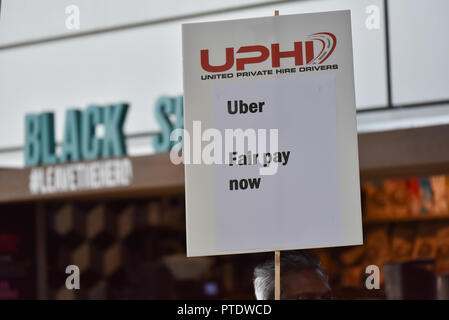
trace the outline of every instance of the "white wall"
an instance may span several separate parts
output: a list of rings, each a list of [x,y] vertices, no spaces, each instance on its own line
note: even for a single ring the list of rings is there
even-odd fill
[[[66,108],[74,107],[84,108],[93,103],[103,104],[125,101],[131,104],[125,126],[126,135],[160,130],[153,117],[153,105],[160,95],[182,95],[181,23],[255,17],[272,15],[275,8],[282,14],[288,14],[345,9],[351,9],[354,55],[356,99],[358,109],[386,107],[388,103],[384,13],[383,0],[267,1],[261,0],[203,1],[199,0],[179,1],[174,0],[156,1],[133,0],[129,1],[107,0],[3,0],[0,21],[0,166],[23,166],[22,151],[8,148],[22,146],[24,138],[24,114],[49,110],[55,111],[57,140],[61,140]],[[394,103],[445,97],[448,82],[438,87],[438,92],[430,91],[421,96],[413,87],[409,91],[397,89],[398,83],[393,83]],[[81,30],[66,30],[65,25],[65,7],[70,4],[79,5]],[[130,155],[152,152],[150,136],[127,140]],[[379,10],[379,28],[367,29],[366,22],[372,14],[366,12],[370,5]],[[395,82],[404,72],[396,66],[396,60],[392,58]],[[424,79],[428,86],[432,86],[434,70],[430,70]],[[430,12],[424,12],[423,18],[430,19],[439,14],[438,8]],[[446,62],[437,76],[448,74],[449,66]],[[391,46],[395,55],[404,55],[397,47]],[[444,0],[432,0],[438,5],[446,7]],[[391,6],[390,10],[395,12],[396,6]],[[393,25],[391,29],[400,30],[397,26]]]
[[[389,2],[391,48],[392,84],[393,104],[400,105],[418,103],[440,100],[449,100],[449,21],[448,17],[449,9],[449,0],[395,0]]]
[[[9,45],[20,42],[92,31],[100,29],[139,23],[158,22],[171,19],[180,19],[185,16],[202,14],[210,12],[235,9],[267,3],[276,3],[280,0],[222,0],[218,1],[204,0],[128,0],[124,1],[110,0],[3,0],[0,34],[0,45]],[[76,5],[80,11],[80,31],[68,30],[65,26],[66,15],[64,10],[71,5]]]

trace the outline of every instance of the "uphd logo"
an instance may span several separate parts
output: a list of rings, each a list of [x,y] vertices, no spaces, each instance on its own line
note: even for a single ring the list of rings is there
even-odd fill
[[[271,59],[273,68],[280,67],[280,62],[282,58],[293,58],[296,66],[307,64],[323,64],[333,52],[337,42],[335,35],[328,32],[320,32],[308,36],[306,41],[298,41],[293,43],[293,50],[289,51],[281,51],[279,43],[271,44]],[[201,65],[204,70],[208,72],[225,72],[232,68],[236,63],[236,70],[239,71],[245,70],[245,65],[260,63],[266,61],[270,55],[270,49],[262,45],[241,46],[236,52],[236,54],[242,54],[253,53],[258,54],[252,57],[245,57],[235,58],[234,49],[233,47],[226,48],[226,62],[221,65],[214,66],[210,64],[210,60],[209,49],[205,49],[201,50]]]

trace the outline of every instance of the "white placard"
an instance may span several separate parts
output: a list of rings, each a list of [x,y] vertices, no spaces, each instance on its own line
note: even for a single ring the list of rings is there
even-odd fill
[[[350,18],[349,10],[325,13],[294,15],[183,25],[183,50],[185,107],[184,112],[186,130],[184,146],[190,149],[185,153],[187,249],[188,256],[196,256],[338,246],[362,244],[362,231],[355,108]],[[236,133],[236,128],[245,134],[244,149],[228,148],[227,132]],[[213,153],[215,162],[211,164],[203,157]],[[203,143],[194,140],[197,132],[202,132]],[[256,141],[257,150],[251,147],[250,141]]]

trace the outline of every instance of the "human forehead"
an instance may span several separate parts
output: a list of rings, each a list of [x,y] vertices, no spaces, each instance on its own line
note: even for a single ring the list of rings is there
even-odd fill
[[[282,285],[282,289],[290,291],[300,292],[304,292],[312,290],[316,292],[324,292],[330,289],[329,285],[327,281],[319,271],[315,269],[311,268],[305,269],[293,269],[286,272],[282,274],[281,279]]]

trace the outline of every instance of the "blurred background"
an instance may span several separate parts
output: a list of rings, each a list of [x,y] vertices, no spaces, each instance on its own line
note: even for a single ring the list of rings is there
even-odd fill
[[[449,61],[448,21],[449,2],[445,0],[318,0],[300,1],[230,0],[226,1],[62,0],[2,0],[0,15],[0,299],[191,299],[196,298],[229,299],[253,299],[252,272],[255,265],[274,254],[248,254],[187,259],[185,255],[184,173],[182,166],[172,165],[163,146],[157,100],[167,96],[172,103],[166,108],[169,131],[182,121],[182,72],[181,27],[182,23],[271,16],[276,8],[281,15],[336,10],[351,10],[364,237],[364,246],[314,250],[328,272],[335,295],[343,299],[411,299],[416,298],[449,299]],[[91,105],[103,106],[123,102],[130,105],[124,125],[126,152],[117,163],[108,159],[44,166],[25,164],[25,151],[26,116],[53,112],[55,150],[59,155],[66,128],[66,111],[72,108],[84,110]],[[95,185],[67,187],[67,181],[50,185],[48,176],[56,173],[65,171],[108,170],[124,177],[118,182],[99,177]],[[81,271],[81,290],[67,290],[65,266],[76,264]],[[373,264],[380,267],[380,290],[367,290],[365,268]],[[104,135],[104,128],[94,128],[98,136]]]

